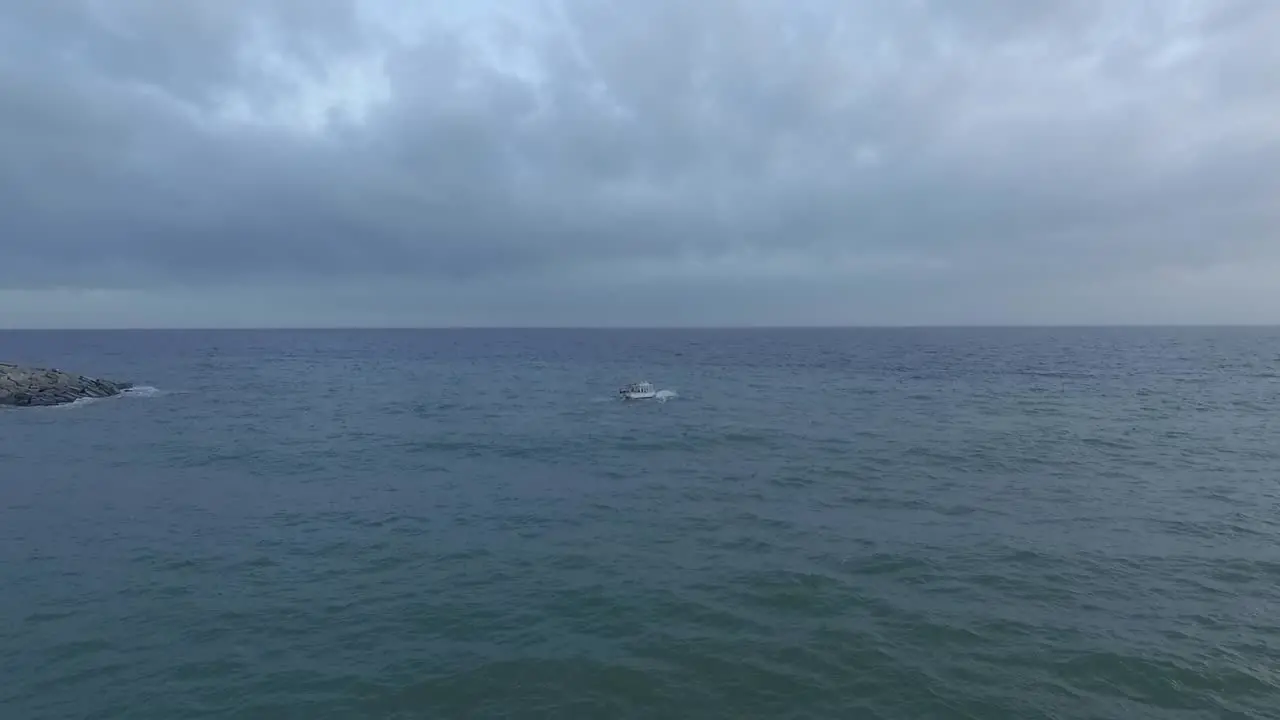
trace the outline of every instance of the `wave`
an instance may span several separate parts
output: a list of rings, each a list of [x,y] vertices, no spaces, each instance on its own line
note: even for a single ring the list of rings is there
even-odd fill
[[[80,408],[121,397],[151,398],[166,393],[155,386],[138,386],[122,390],[118,396],[106,397],[83,397],[68,403],[48,406],[42,409],[57,410],[64,410]]]
[[[58,409],[62,410],[82,407],[100,402],[109,398],[89,397],[79,398],[69,403],[49,406],[47,409]]]

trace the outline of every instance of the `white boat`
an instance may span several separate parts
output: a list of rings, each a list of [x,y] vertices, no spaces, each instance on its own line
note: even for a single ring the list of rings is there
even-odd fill
[[[639,382],[632,383],[620,388],[619,393],[622,398],[626,400],[653,399],[658,396],[651,382]]]

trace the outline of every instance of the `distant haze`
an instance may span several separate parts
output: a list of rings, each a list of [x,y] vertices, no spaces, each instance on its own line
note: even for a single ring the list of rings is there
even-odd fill
[[[856,3],[845,0],[452,0],[112,0],[14,0],[0,18],[0,327],[286,326],[1280,323],[1280,1],[960,0]]]

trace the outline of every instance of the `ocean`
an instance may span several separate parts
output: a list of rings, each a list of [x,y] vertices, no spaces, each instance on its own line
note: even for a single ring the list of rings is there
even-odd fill
[[[141,388],[121,397],[54,408],[0,410],[0,718],[7,720],[255,718],[967,718],[1024,720],[1277,717],[1280,683],[1280,330],[1243,328],[962,329],[218,331],[0,332],[0,359],[137,383]],[[665,399],[622,403],[615,389],[634,380],[651,380]]]

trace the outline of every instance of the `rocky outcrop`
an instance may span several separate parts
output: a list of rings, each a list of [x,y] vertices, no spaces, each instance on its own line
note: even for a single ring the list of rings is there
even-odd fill
[[[55,369],[29,368],[0,362],[0,406],[48,406],[68,403],[85,398],[100,398],[114,396],[131,387],[130,383],[113,382],[66,373]]]

